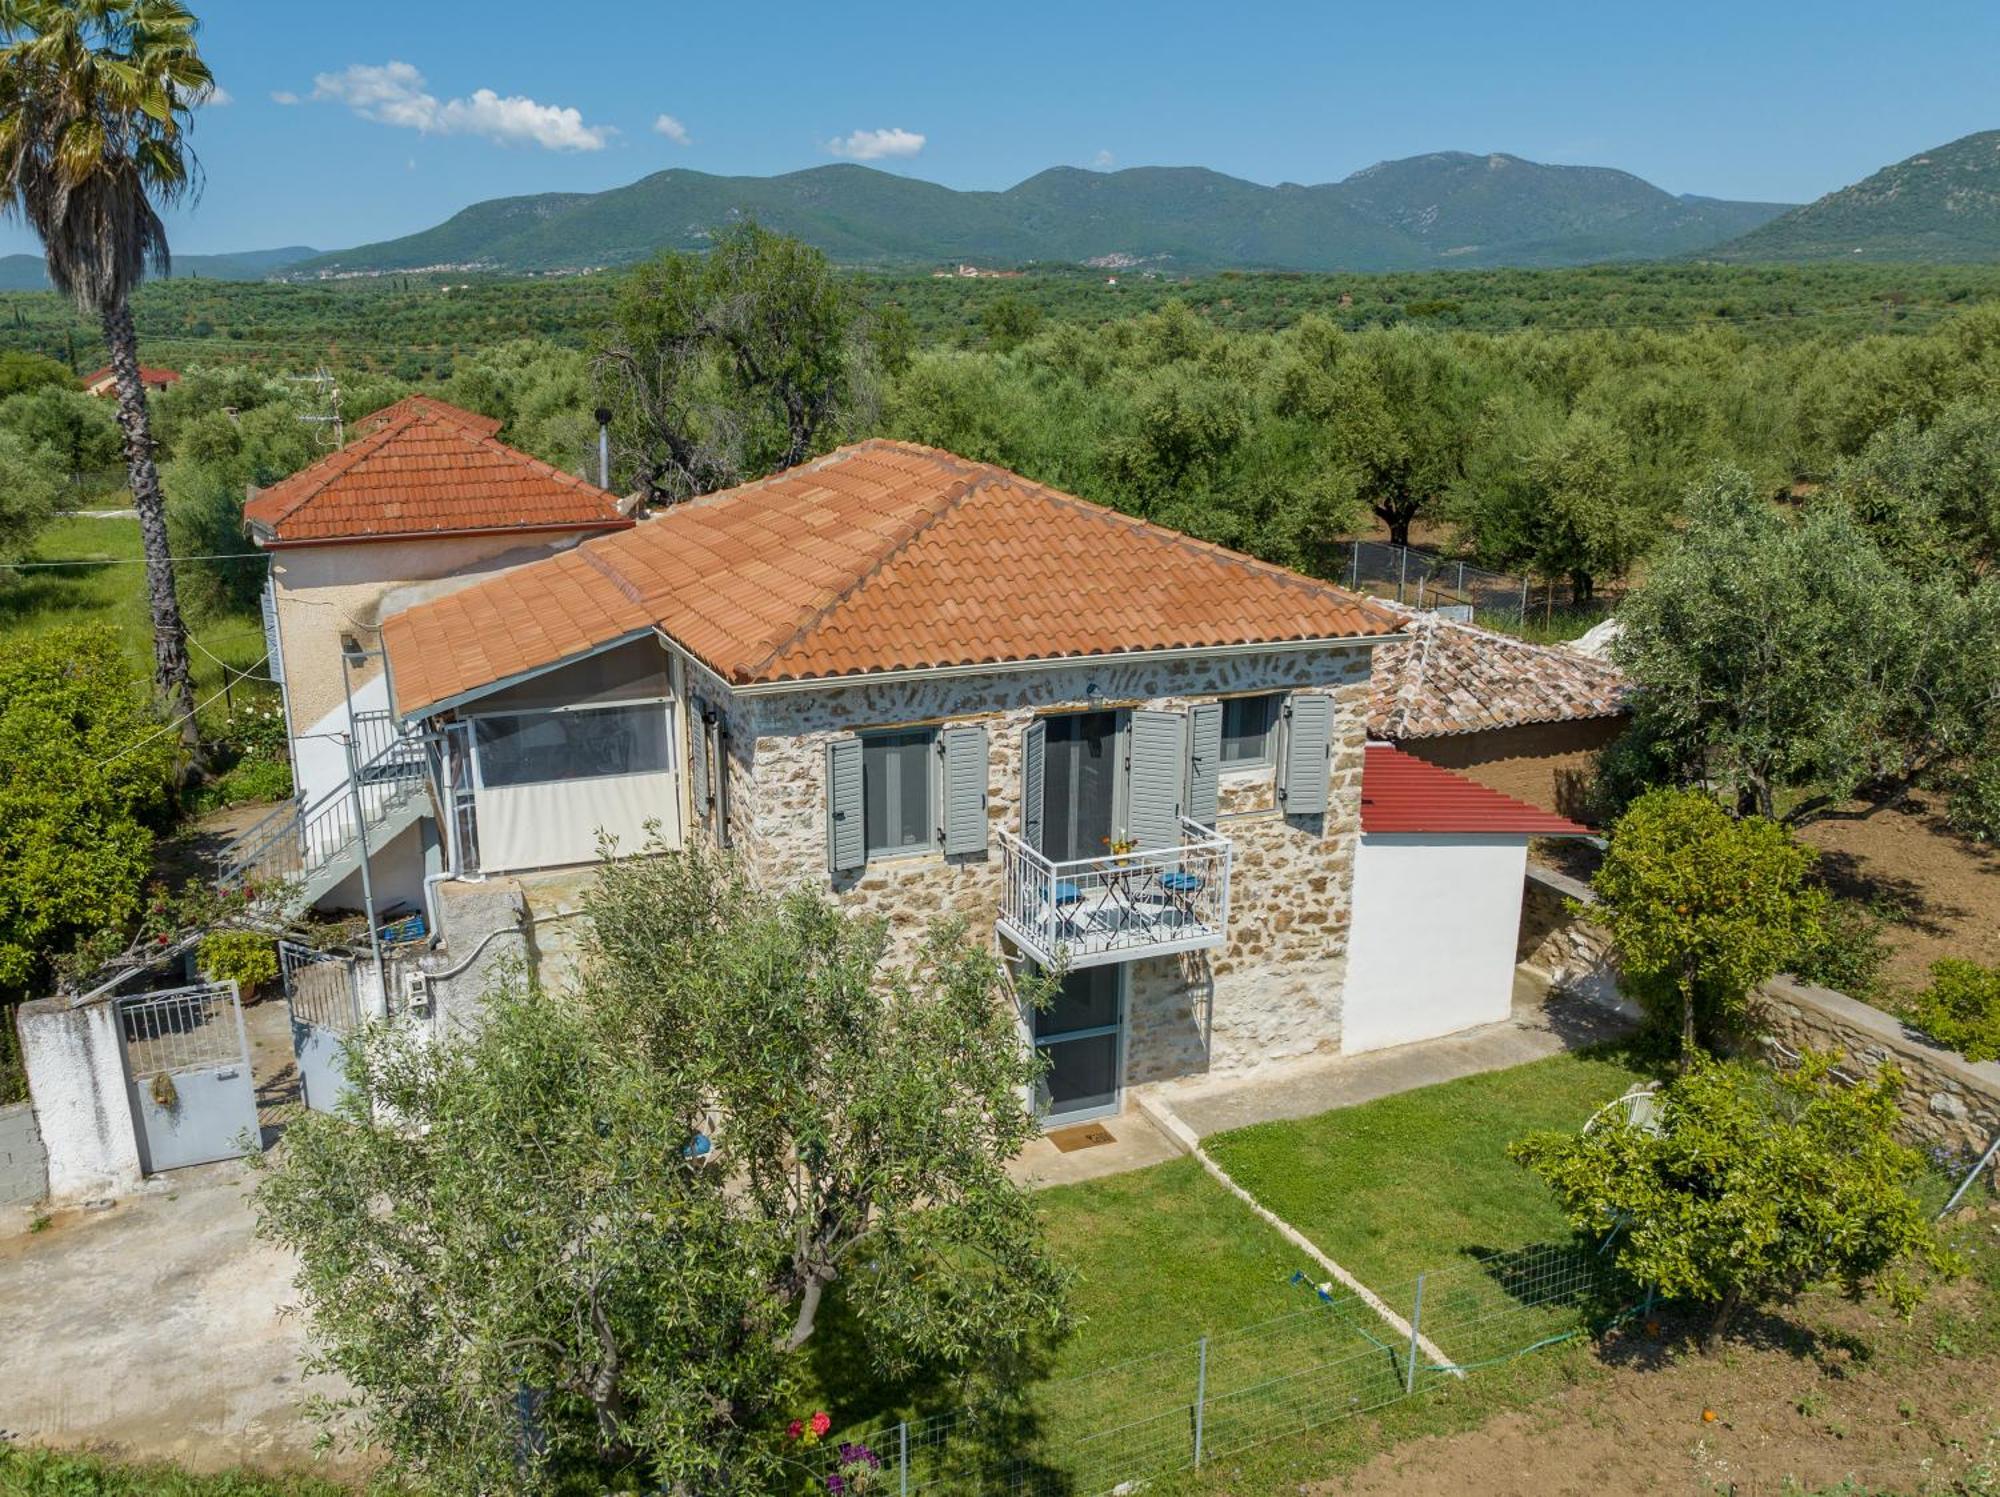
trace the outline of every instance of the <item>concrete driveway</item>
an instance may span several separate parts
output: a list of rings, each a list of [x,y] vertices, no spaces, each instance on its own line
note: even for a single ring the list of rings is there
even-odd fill
[[[358,1471],[353,1463],[314,1461],[315,1426],[301,1413],[300,1324],[278,1309],[290,1300],[291,1259],[253,1236],[254,1217],[245,1199],[249,1172],[241,1162],[178,1171],[107,1209],[60,1212],[40,1231],[27,1230],[29,1218],[9,1213],[0,1226],[0,1431],[19,1441],[68,1446],[104,1446],[137,1458],[167,1458],[199,1471],[239,1465],[288,1470],[317,1464],[330,1476]]]

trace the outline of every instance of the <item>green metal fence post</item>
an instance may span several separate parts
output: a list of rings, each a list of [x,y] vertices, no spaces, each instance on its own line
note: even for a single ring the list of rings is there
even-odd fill
[[[1206,1372],[1208,1346],[1208,1339],[1205,1335],[1199,1341],[1198,1352],[1197,1395],[1195,1405],[1193,1459],[1193,1467],[1200,1468],[1203,1458]]]
[[[899,1493],[906,1497],[909,1491],[908,1430],[907,1420],[899,1423],[898,1439],[899,1445],[898,1461],[899,1483]]]
[[[1406,1375],[1406,1394],[1414,1392],[1418,1366],[1420,1328],[1423,1296],[1424,1275],[1420,1273],[1416,1279],[1411,1320]]]

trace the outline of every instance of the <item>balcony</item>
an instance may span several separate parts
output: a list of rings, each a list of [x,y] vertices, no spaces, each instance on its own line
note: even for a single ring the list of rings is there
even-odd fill
[[[1008,833],[999,833],[1004,879],[998,929],[1042,966],[1076,968],[1222,946],[1227,935],[1232,844],[1210,828],[1182,819],[1182,845],[1066,862],[1053,862]]]

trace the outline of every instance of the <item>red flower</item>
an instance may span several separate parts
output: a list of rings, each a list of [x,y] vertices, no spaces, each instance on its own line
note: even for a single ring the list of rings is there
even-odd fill
[[[823,1410],[814,1413],[811,1419],[811,1429],[816,1436],[823,1437],[830,1431],[831,1421],[829,1414]]]
[[[794,1418],[787,1427],[787,1437],[795,1441],[799,1439],[804,1431],[802,1421]]]

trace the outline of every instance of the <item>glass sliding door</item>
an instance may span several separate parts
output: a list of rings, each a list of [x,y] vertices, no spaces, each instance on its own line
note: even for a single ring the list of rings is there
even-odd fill
[[[1034,1015],[1034,1043],[1049,1065],[1037,1088],[1037,1108],[1045,1125],[1054,1126],[1115,1113],[1119,1108],[1123,1063],[1125,985],[1122,965],[1101,965],[1067,973],[1051,1006]]]
[[[1104,857],[1114,829],[1118,714],[1108,711],[1059,715],[1046,718],[1043,840],[1042,853],[1055,862]]]

